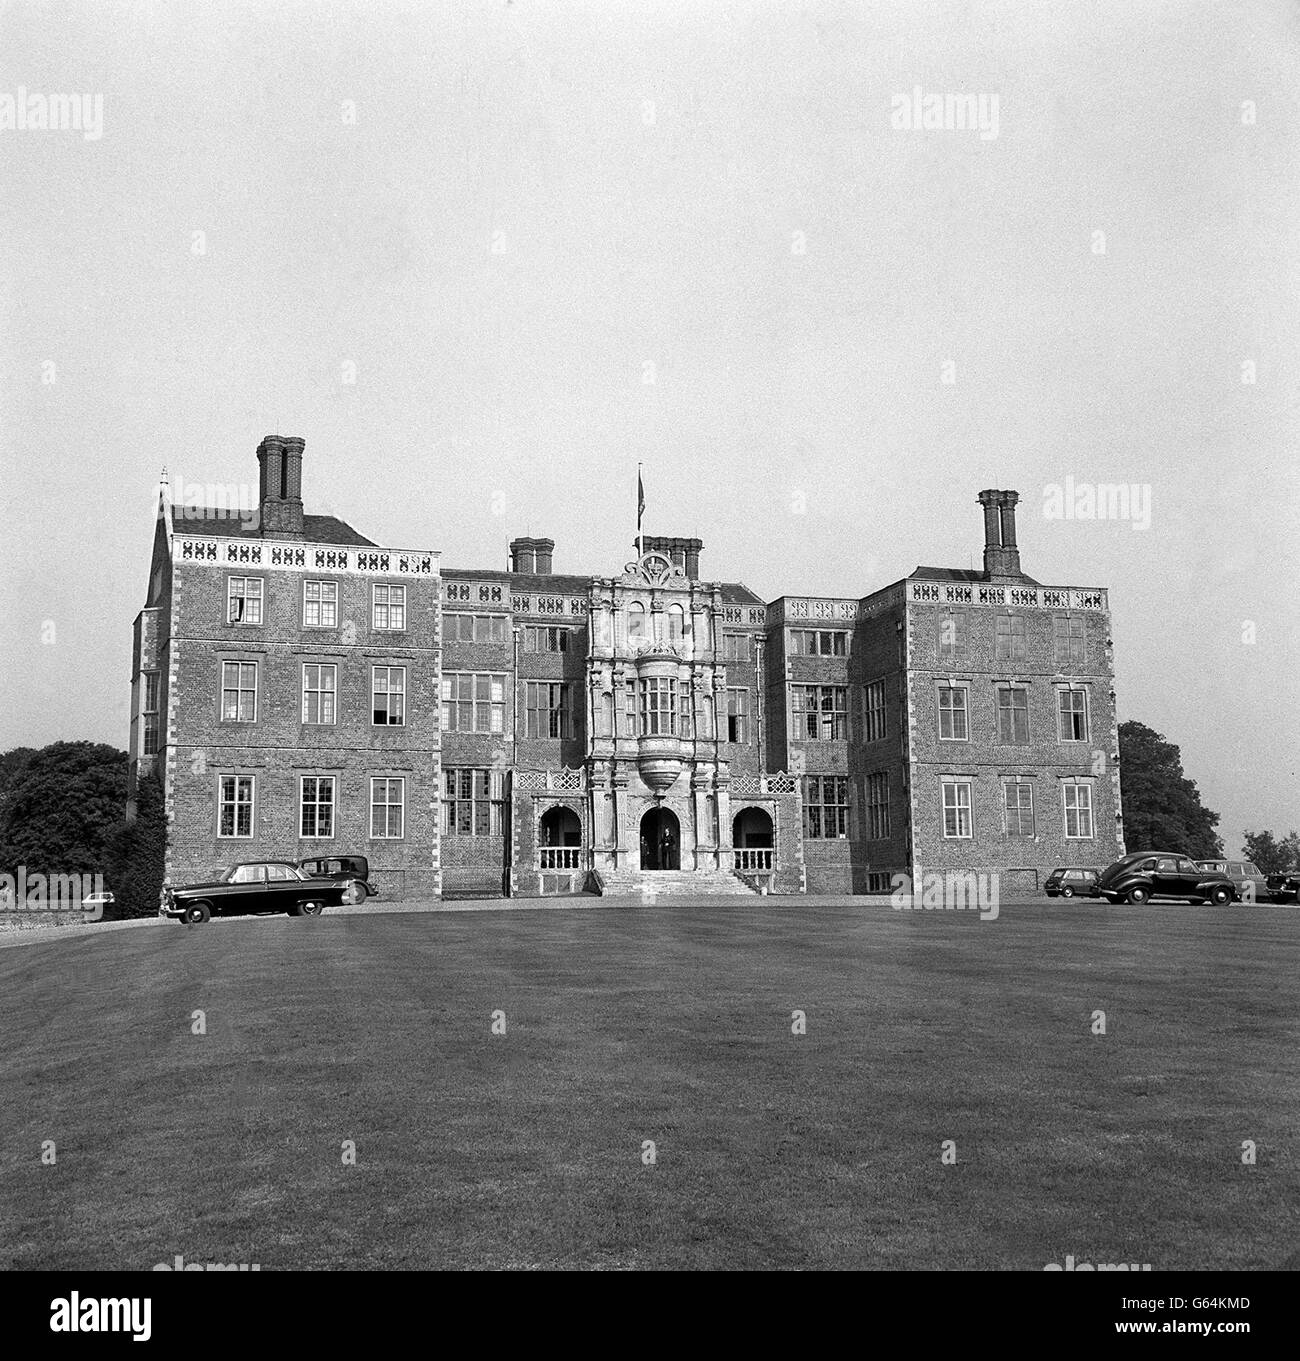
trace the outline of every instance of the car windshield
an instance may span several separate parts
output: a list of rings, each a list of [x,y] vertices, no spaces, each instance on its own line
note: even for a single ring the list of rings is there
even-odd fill
[[[221,876],[220,882],[229,883],[250,883],[266,880],[265,865],[255,864],[234,865]]]

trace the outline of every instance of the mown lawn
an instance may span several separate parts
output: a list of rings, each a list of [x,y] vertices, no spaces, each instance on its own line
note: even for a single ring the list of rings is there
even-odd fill
[[[1300,1155],[1300,911],[1283,908],[1004,906],[999,920],[823,901],[794,908],[770,904],[245,920],[192,929],[173,924],[0,950],[0,1267],[146,1267],[163,1260],[261,1263],[261,1268],[556,1267],[644,1268],[813,1267],[1041,1268],[1052,1260],[1151,1262],[1153,1269],[1275,1267],[1295,1254]],[[942,1165],[942,1140],[956,1141],[957,1165]],[[807,1034],[791,1034],[793,1010],[807,1012]],[[1240,1162],[1245,1139],[1257,1143],[1257,1165]],[[1107,1035],[1091,1033],[1093,1011],[1106,1012]],[[192,1035],[193,1011],[205,1012],[207,1035]],[[356,1166],[343,1164],[343,1141],[356,1141]],[[58,1162],[41,1164],[44,1140],[54,1140]],[[506,1034],[490,1033],[495,1010],[506,1013]]]

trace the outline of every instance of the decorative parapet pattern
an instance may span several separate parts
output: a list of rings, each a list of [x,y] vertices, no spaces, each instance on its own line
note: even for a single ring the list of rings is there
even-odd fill
[[[795,793],[799,792],[799,776],[785,772],[755,774],[738,774],[731,777],[730,790],[732,797],[749,797],[768,794]]]
[[[901,589],[895,588],[879,592],[865,599],[785,598],[778,604],[782,624],[803,624],[809,621],[834,622],[848,622],[871,617],[901,602],[904,598]]]
[[[227,539],[175,535],[173,539],[173,562],[178,563],[230,564],[364,575],[383,574],[434,578],[438,576],[438,554],[430,552],[385,550],[378,551],[346,549],[337,546],[263,541],[252,542]]]
[[[1028,587],[982,584],[960,584],[914,581],[908,583],[908,598],[914,603],[927,603],[1055,609],[1076,609],[1105,611],[1108,607],[1106,591],[1101,589]]]
[[[538,770],[517,770],[514,775],[515,788],[520,791],[543,792],[584,792],[587,788],[587,772],[582,768],[566,768]]]

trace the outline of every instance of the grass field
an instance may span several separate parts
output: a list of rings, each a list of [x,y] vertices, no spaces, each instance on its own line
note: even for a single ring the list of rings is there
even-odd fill
[[[1269,1268],[1295,1257],[1300,1193],[1300,913],[1293,909],[1004,905],[999,919],[820,901],[789,908],[771,903],[235,921],[192,929],[169,923],[0,951],[0,1266],[141,1267],[172,1260],[259,1263],[262,1268],[555,1267],[648,1268],[856,1267],[1029,1268],[1075,1259],[1151,1263],[1153,1268]],[[956,1141],[957,1164],[942,1165],[941,1141]],[[807,1012],[807,1034],[792,1034],[793,1010]],[[1241,1164],[1245,1139],[1258,1145],[1256,1166]],[[1093,1011],[1105,1011],[1107,1034],[1092,1034]],[[44,1140],[54,1140],[57,1163],[41,1164]],[[356,1165],[343,1164],[343,1141],[356,1141]],[[490,1033],[495,1010],[506,1013],[506,1034]],[[205,1012],[207,1035],[192,1034],[194,1011]]]

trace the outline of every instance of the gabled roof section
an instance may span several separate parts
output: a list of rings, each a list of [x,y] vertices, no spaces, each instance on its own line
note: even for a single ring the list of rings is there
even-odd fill
[[[742,583],[729,583],[721,583],[721,596],[724,604],[755,606],[764,606],[765,602],[749,588]]]
[[[172,506],[172,527],[174,533],[228,537],[262,538],[260,519],[246,520],[210,508],[190,509]],[[345,522],[333,516],[304,515],[303,542],[365,547],[379,547]]]
[[[922,566],[918,566],[906,580],[928,580],[961,583],[988,583],[990,579],[989,575],[982,571],[970,569],[957,569]],[[1015,578],[1026,585],[1037,586],[1042,584],[1022,573]]]

